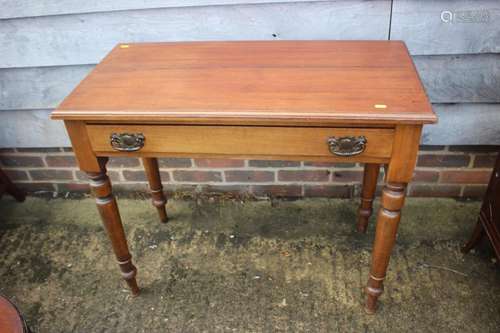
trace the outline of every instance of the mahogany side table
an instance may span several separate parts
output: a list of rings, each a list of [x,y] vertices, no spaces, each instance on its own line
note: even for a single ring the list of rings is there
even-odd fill
[[[155,206],[162,221],[168,220],[156,156],[178,157],[277,159],[365,163],[362,197],[359,213],[358,230],[364,233],[370,216],[380,165],[387,165],[386,183],[382,192],[381,208],[378,214],[370,275],[368,279],[366,309],[370,314],[375,312],[377,300],[382,293],[391,251],[394,245],[407,185],[412,179],[423,124],[437,122],[404,42],[398,41],[251,41],[247,42],[192,42],[121,44],[116,46],[59,106],[52,114],[52,118],[64,120],[80,169],[88,174],[102,220],[110,239],[124,279],[134,294],[139,292],[123,226],[105,166],[108,156],[126,156],[143,158]]]
[[[462,249],[462,252],[467,253],[480,243],[480,242],[485,235],[487,236],[492,246],[499,263],[500,261],[500,153],[497,157],[484,198],[475,228],[469,240]]]

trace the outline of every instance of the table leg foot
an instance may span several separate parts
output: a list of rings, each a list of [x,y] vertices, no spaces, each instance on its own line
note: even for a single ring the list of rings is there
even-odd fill
[[[380,165],[378,164],[367,163],[364,167],[363,185],[362,187],[361,202],[358,213],[359,215],[357,227],[358,232],[365,233],[368,225],[369,219],[372,214],[373,208],[372,210],[373,201],[375,194],[378,176],[379,175]]]
[[[375,240],[372,255],[372,262],[369,279],[366,290],[367,296],[366,304],[365,308],[368,313],[375,313],[378,299],[383,292],[383,283],[389,262],[391,252],[395,242],[397,230],[401,215],[400,211],[404,203],[405,195],[405,190],[406,184],[394,183],[388,183],[384,188],[382,195],[381,206],[377,220]]]
[[[467,243],[462,247],[461,252],[465,254],[466,253],[470,252],[470,250],[476,246],[482,238],[484,235],[484,230],[482,224],[480,220],[478,220],[475,227],[471,237]]]
[[[368,314],[374,314],[376,313],[377,305],[377,301],[379,297],[383,292],[383,285],[381,280],[379,284],[373,282],[375,281],[370,279],[369,280],[368,285],[366,289],[367,298],[365,306],[365,312]],[[374,286],[377,285],[379,286]]]
[[[123,278],[126,282],[131,291],[133,296],[137,296],[138,295],[140,291],[135,277],[137,273],[137,269],[136,268],[132,263],[131,258],[129,260],[123,261],[118,261],[122,275]]]
[[[158,162],[156,158],[143,158],[143,162],[145,170],[149,183],[152,199],[153,205],[157,208],[161,223],[164,223],[168,222],[168,218],[166,210],[166,205],[167,201],[163,191],[159,169]]]
[[[111,243],[123,277],[131,290],[133,295],[138,295],[139,289],[136,280],[137,269],[132,262],[132,257],[128,250],[128,246],[120,215],[116,201],[112,193],[111,183],[106,173],[105,165],[108,159],[104,158],[99,158],[99,161],[102,166],[101,172],[97,173],[91,172],[87,173],[90,180],[90,185],[93,193],[96,198],[97,207]]]

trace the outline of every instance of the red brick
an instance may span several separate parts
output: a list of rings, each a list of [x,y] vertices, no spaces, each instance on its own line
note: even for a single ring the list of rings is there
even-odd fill
[[[491,175],[491,171],[470,171],[465,170],[461,171],[442,171],[440,181],[441,183],[464,184],[487,184],[489,180]]]
[[[419,148],[420,151],[441,151],[445,149],[445,146],[439,145],[421,145]]]
[[[56,180],[73,180],[73,173],[71,170],[49,169],[40,169],[38,170],[30,170],[29,172],[33,180],[45,180],[49,181]]]
[[[300,185],[253,185],[251,188],[252,193],[256,196],[261,197],[265,196],[272,197],[296,198],[302,196],[302,190]]]
[[[77,165],[76,160],[74,156],[62,155],[50,155],[45,157],[46,164],[50,167],[76,167]]]
[[[330,172],[327,170],[278,170],[278,181],[290,181],[311,182],[324,182],[329,180],[329,176]]]
[[[189,185],[191,184],[171,184],[165,188],[164,187],[164,191],[168,198],[174,197],[179,198],[193,198],[199,195],[199,190],[200,186],[197,184]]]
[[[468,185],[464,187],[464,191],[462,195],[462,197],[467,198],[473,198],[477,199],[478,198],[482,199],[483,198],[485,194],[487,189],[487,185]]]
[[[466,145],[464,146],[450,146],[449,149],[450,151],[471,152],[496,152],[500,151],[500,146],[498,145]]]
[[[222,182],[222,176],[220,172],[212,171],[205,171],[183,170],[174,170],[173,173],[173,177],[176,181],[185,182]]]
[[[270,167],[277,168],[298,167],[300,166],[300,162],[296,161],[276,160],[249,160],[249,166],[252,167],[261,167],[265,168]]]
[[[17,186],[25,191],[31,193],[44,191],[42,192],[55,192],[55,187],[53,183],[42,182],[40,183],[16,183],[16,187]]]
[[[44,167],[44,162],[40,156],[32,156],[12,155],[0,155],[0,160],[3,166],[8,167]]]
[[[201,168],[233,168],[244,167],[244,164],[245,166],[244,160],[232,159],[195,159],[194,161],[196,166],[197,166]]]
[[[107,167],[112,168],[133,167],[138,167],[140,166],[140,162],[138,158],[134,157],[111,157],[107,163]]]
[[[459,185],[441,185],[431,184],[433,185],[427,184],[411,184],[408,194],[409,196],[418,197],[459,197],[461,188]]]
[[[420,170],[416,170],[413,177],[413,181],[418,182],[437,182],[437,181],[439,177],[439,172],[437,171]]]
[[[473,167],[476,168],[493,168],[494,165],[497,158],[497,156],[495,155],[476,155],[474,161]]]
[[[345,198],[351,198],[353,191],[353,185],[305,185],[304,188],[304,197],[324,197]]]
[[[191,159],[187,158],[162,158],[158,160],[159,162],[159,166],[162,168],[187,168],[192,166]]]
[[[144,171],[142,170],[123,170],[122,173],[123,176],[126,181],[136,181],[143,182],[147,181],[147,179]]]
[[[203,186],[203,192],[212,193],[228,193],[240,196],[241,195],[250,193],[250,189],[249,185],[207,185]]]
[[[130,193],[148,193],[149,195],[149,187],[147,183],[143,182],[138,182],[136,183],[123,183],[113,184],[113,193],[121,195],[124,194],[126,195]]]
[[[229,182],[270,182],[274,181],[274,172],[270,171],[263,171],[241,170],[233,170],[229,171],[225,171],[226,181]]]
[[[356,166],[356,164],[355,163],[351,163],[331,162],[304,162],[305,167],[306,166],[319,167],[326,167],[345,168],[351,168]]]
[[[27,153],[25,152],[32,153],[44,153],[59,152],[62,150],[58,147],[46,147],[44,148],[17,148],[17,151],[20,152]]]
[[[147,181],[147,178],[144,170],[123,170],[122,173],[123,176],[126,181],[136,181],[143,182]],[[160,172],[160,176],[162,181],[169,181],[170,179],[168,172]]]
[[[361,171],[355,171],[343,170],[341,171],[334,171],[332,177],[332,181],[335,182],[343,182],[341,183],[350,182],[361,182],[363,177],[363,172]]]
[[[57,183],[58,192],[67,192],[86,193],[90,193],[90,187],[88,183],[59,183],[58,185]]]
[[[26,180],[30,179],[29,178],[28,175],[26,171],[11,169],[13,170],[5,169],[2,171],[8,176],[11,181]]]
[[[417,166],[426,167],[467,167],[470,161],[470,156],[466,155],[450,155],[428,154],[423,154],[418,157]]]

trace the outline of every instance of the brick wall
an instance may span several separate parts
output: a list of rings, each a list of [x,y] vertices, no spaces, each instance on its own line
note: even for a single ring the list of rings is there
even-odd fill
[[[196,192],[209,193],[226,193],[262,197],[266,196],[285,197],[337,197],[348,198],[359,194],[360,184],[362,177],[362,166],[358,164],[339,164],[287,161],[235,160],[207,159],[165,158],[160,160],[161,174],[167,193],[192,194]],[[499,146],[422,146],[420,152],[414,179],[408,190],[409,196],[430,197],[453,197],[476,198],[483,196]],[[18,149],[0,149],[0,163],[3,170],[21,187],[31,192],[87,192],[86,175],[79,171],[70,148],[16,148]],[[109,174],[116,191],[146,191],[147,185],[141,160],[136,158],[111,158],[108,164]]]

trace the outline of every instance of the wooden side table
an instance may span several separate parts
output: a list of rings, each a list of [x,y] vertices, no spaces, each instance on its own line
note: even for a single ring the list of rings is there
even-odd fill
[[[105,166],[108,156],[142,157],[150,184],[154,205],[158,208],[161,220],[166,221],[165,203],[156,156],[227,158],[276,159],[365,163],[365,175],[358,229],[364,232],[371,212],[379,166],[387,165],[386,184],[383,190],[372,256],[371,272],[368,280],[366,309],[370,313],[375,312],[377,299],[381,294],[392,248],[394,244],[407,184],[412,178],[423,124],[437,122],[405,44],[398,41],[279,41],[275,42],[205,42],[122,44],[115,47],[62,103],[52,114],[52,119],[64,119],[80,169],[88,174],[102,220],[106,228],[124,278],[135,295],[139,292],[136,280],[136,269],[132,263],[120,216]]]
[[[462,249],[463,253],[467,253],[478,244],[485,235],[487,236],[493,248],[498,261],[500,262],[500,154],[499,154],[496,161],[481,208],[475,228],[469,240]]]

